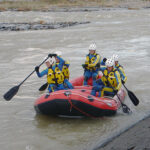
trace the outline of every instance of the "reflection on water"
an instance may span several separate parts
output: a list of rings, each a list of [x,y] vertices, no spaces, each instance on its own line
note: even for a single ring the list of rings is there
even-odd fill
[[[37,115],[36,114],[34,123],[39,130],[46,136],[48,137],[50,141],[54,139],[58,142],[64,144],[64,146],[66,145],[70,145],[71,147],[71,149],[79,148],[80,149],[84,149],[85,145],[90,145],[88,146],[93,147],[93,140],[94,140],[98,137],[99,133],[106,135],[105,134],[106,132],[110,132],[110,129],[106,127],[108,126],[106,125],[112,124],[112,126],[111,131],[117,127],[117,124],[114,124],[112,119],[105,117],[104,117],[97,119],[86,118],[78,119],[64,118],[40,115]],[[89,139],[93,139],[91,140],[89,142]],[[102,137],[104,138],[106,136]]]
[[[30,31],[18,32],[0,32],[0,68],[1,72],[0,83],[1,98],[0,103],[0,107],[1,111],[0,116],[0,145],[2,150],[18,150],[22,149],[29,150],[47,150],[51,149],[74,150],[94,149],[110,138],[120,133],[149,114],[150,81],[148,80],[150,72],[149,70],[150,62],[150,44],[149,46],[150,39],[149,20],[147,19],[149,16],[149,10],[115,10],[105,11],[87,12],[56,13],[32,12],[23,13],[13,12],[16,16],[16,22],[21,22],[31,20],[42,17],[46,19],[48,18],[54,21],[90,21],[90,24],[55,30]],[[85,57],[88,52],[88,45],[94,41],[97,45],[97,52],[100,53],[102,57],[110,57],[115,53],[119,55],[121,65],[123,65],[128,78],[126,85],[129,90],[133,91],[135,95],[139,98],[140,104],[136,107],[133,105],[128,96],[126,97],[125,104],[134,112],[130,115],[125,114],[120,110],[114,117],[106,117],[95,119],[86,118],[78,119],[63,118],[51,116],[36,115],[33,106],[36,99],[42,95],[38,90],[41,85],[45,83],[46,77],[40,79],[34,74],[21,86],[16,96],[11,101],[7,102],[2,98],[3,94],[9,90],[12,87],[20,83],[28,75],[34,70],[35,66],[39,65],[48,54],[57,50],[63,51],[62,57],[65,59],[70,61],[70,77],[71,79],[83,74],[83,69],[81,65],[84,61]],[[12,22],[11,12],[1,12],[0,21],[4,23],[4,17],[7,22]],[[43,65],[40,70],[44,69],[46,65]]]

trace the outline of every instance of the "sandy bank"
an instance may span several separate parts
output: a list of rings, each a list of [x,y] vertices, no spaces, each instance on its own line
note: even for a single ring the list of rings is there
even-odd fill
[[[7,10],[16,11],[57,11],[61,10],[68,11],[72,10],[79,11],[88,11],[92,9],[90,8],[94,8],[93,10],[101,8],[122,8],[133,9],[150,8],[150,0],[110,0],[60,0],[19,0],[4,0],[6,1],[1,0],[0,3],[0,11],[9,11]]]

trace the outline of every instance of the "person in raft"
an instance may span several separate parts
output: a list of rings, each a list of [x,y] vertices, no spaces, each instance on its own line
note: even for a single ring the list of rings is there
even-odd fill
[[[73,89],[73,87],[71,83],[69,82],[69,78],[70,74],[69,69],[70,64],[69,61],[65,61],[63,67],[62,68],[62,72],[64,76],[64,86],[69,89]],[[62,56],[62,52],[60,51],[56,51],[57,56],[61,57]],[[56,56],[56,63],[57,65],[61,62],[60,61]]]
[[[64,64],[65,61],[56,54],[49,54],[49,61],[46,62],[46,66],[49,68],[47,68],[41,72],[39,72],[39,66],[36,66],[35,69],[36,72],[38,77],[40,77],[40,78],[44,76],[45,75],[47,75],[47,80],[49,93],[56,91],[65,89],[64,85],[63,84],[64,80],[64,76],[62,72],[62,68]],[[55,57],[55,59],[59,59],[60,63],[57,65],[58,64],[54,64],[54,59],[51,57]]]
[[[119,56],[114,54],[112,57],[112,59],[113,59],[115,63],[115,67],[120,74],[121,80],[123,84],[126,82],[127,78],[125,72],[123,68],[124,67],[120,65],[119,62]]]
[[[86,57],[85,64],[82,64],[82,66],[84,69],[84,80],[83,84],[86,85],[88,84],[88,80],[91,76],[93,80],[93,85],[96,85],[96,80],[98,76],[98,70],[100,67],[100,54],[99,56],[96,52],[96,44],[94,43],[92,44],[90,44],[89,49],[89,53]]]
[[[114,60],[112,59],[107,59],[106,64],[106,66],[99,68],[101,69],[99,70],[103,72],[103,75],[100,80],[99,78],[96,82],[97,85],[92,88],[91,95],[92,95],[96,96],[96,92],[100,92],[99,93],[98,97],[103,97],[104,95],[104,94],[108,96],[115,96],[113,95],[117,94],[118,90],[120,90],[122,83],[121,85],[121,80],[119,72],[113,67],[114,65]]]

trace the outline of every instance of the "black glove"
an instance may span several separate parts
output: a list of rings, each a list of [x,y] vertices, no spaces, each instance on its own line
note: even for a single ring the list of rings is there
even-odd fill
[[[97,82],[95,83],[100,83],[101,81],[101,79],[99,79],[95,81]]]
[[[84,68],[88,67],[88,64],[82,64],[83,69]]]
[[[122,84],[126,84],[125,83],[122,79]]]
[[[100,68],[100,64],[99,63],[95,66],[99,68]]]
[[[39,66],[36,66],[35,69],[36,72],[39,72]]]
[[[114,90],[114,91],[115,96],[118,92],[118,90]]]
[[[107,58],[103,58],[103,62],[106,62]]]
[[[102,85],[99,85],[98,87],[100,92],[102,90],[104,86]]]
[[[52,54],[52,56],[56,57],[58,55],[56,54]]]
[[[52,56],[52,54],[50,54],[47,56],[51,58]]]

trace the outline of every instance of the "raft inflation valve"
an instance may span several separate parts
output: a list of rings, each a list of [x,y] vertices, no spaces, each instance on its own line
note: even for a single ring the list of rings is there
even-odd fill
[[[50,95],[50,93],[49,93],[45,95],[45,99],[49,97]]]
[[[112,107],[112,103],[106,102],[107,105],[111,107]]]
[[[71,91],[66,91],[65,90],[64,95],[67,96],[71,95]]]
[[[91,96],[88,96],[88,100],[91,102],[95,101],[94,100]]]
[[[85,92],[87,90],[83,89],[82,88],[81,92]]]

